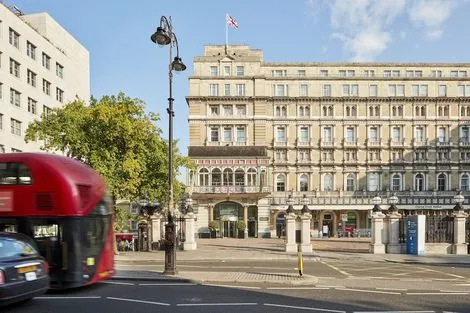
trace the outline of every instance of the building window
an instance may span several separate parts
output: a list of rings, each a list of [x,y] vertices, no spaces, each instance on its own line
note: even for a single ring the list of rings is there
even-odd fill
[[[211,142],[218,142],[219,140],[219,128],[217,127],[211,127],[210,130],[210,134]]]
[[[398,96],[396,97],[401,97],[405,96],[405,85],[401,84],[389,84],[389,97],[393,97]]]
[[[273,70],[272,72],[272,76],[275,77],[283,77],[287,76],[287,71],[285,70]]]
[[[331,85],[327,84],[323,85],[323,96],[326,97],[330,97],[331,95]]]
[[[11,133],[16,135],[21,136],[21,126],[22,122],[15,119],[11,118]]]
[[[322,138],[324,142],[331,143],[332,141],[332,128],[330,127],[324,127],[323,130],[323,138]]]
[[[300,190],[301,192],[305,192],[308,191],[309,187],[308,180],[308,176],[304,174],[300,176],[299,183]]]
[[[282,127],[277,127],[276,132],[276,141],[280,143],[285,143],[287,141],[286,136],[286,129],[283,125]]]
[[[428,96],[428,85],[412,85],[412,95],[413,97],[417,97]]]
[[[379,187],[379,178],[377,173],[371,173],[367,174],[367,185],[368,191],[378,191]]]
[[[210,76],[214,77],[218,76],[218,70],[217,66],[210,66]]]
[[[232,95],[230,93],[231,85],[229,84],[224,84],[224,96],[228,96]]]
[[[415,129],[415,138],[416,142],[424,142],[425,140],[425,136],[424,127],[420,126],[417,126]]]
[[[357,113],[357,109],[356,106],[346,106],[345,110],[346,112],[346,116],[349,117],[356,117]]]
[[[378,128],[376,127],[370,127],[369,130],[368,137],[368,141],[372,143],[377,143],[379,139],[378,136]]]
[[[57,63],[56,64],[56,74],[59,78],[63,78],[64,67],[61,64]]]
[[[344,84],[343,87],[343,96],[358,96],[358,85],[350,85]]]
[[[397,126],[392,128],[392,142],[399,143],[401,140],[401,128]]]
[[[392,106],[392,116],[396,117],[397,116],[402,117],[403,115],[403,106],[401,105],[397,105],[399,106]]]
[[[377,97],[378,95],[377,85],[370,85],[369,88],[369,96],[372,97]]]
[[[454,78],[461,77],[459,78],[467,77],[467,71],[462,71],[458,70],[460,71],[454,70],[456,71],[451,71],[450,74],[451,77]]]
[[[219,114],[219,106],[210,106],[210,114],[213,116],[218,116]]]
[[[234,182],[233,181],[233,173],[232,169],[228,168],[225,168],[223,172],[223,185],[226,186],[232,186]]]
[[[369,106],[369,116],[373,117],[374,116],[378,117],[379,115],[380,117],[380,107],[378,106]]]
[[[301,127],[300,126],[299,137],[299,141],[305,143],[309,141],[309,128],[305,126]]]
[[[246,75],[244,73],[244,66],[237,66],[236,69],[236,75],[238,76],[242,76]]]
[[[447,96],[447,86],[445,85],[439,85],[438,94],[439,97],[443,97]]]
[[[346,191],[355,191],[356,187],[355,189],[356,182],[356,178],[354,174],[350,173],[351,174],[348,174],[346,181]]]
[[[48,81],[44,79],[43,80],[43,92],[48,95],[50,95],[50,91],[51,83]]]
[[[367,77],[374,77],[375,75],[375,71],[373,70],[364,70],[364,76]]]
[[[9,43],[15,47],[19,49],[19,37],[20,37],[19,33],[18,33],[11,28],[9,28]]]
[[[396,173],[392,177],[392,191],[401,191],[401,175]]]
[[[354,144],[355,142],[355,131],[354,127],[347,127],[346,130],[345,139],[346,139],[345,141],[350,144]]]
[[[333,191],[333,175],[329,173],[328,173],[324,175],[323,180],[323,191]]]
[[[246,116],[246,106],[244,105],[237,105],[236,107],[238,117],[239,116]]]
[[[406,77],[422,77],[422,71],[420,70],[410,70],[406,71]]]
[[[328,70],[320,70],[320,76],[323,77],[328,77]]]
[[[276,191],[285,191],[285,175],[281,174],[278,174],[276,178]]]
[[[446,137],[447,132],[445,127],[439,127],[437,130],[437,136],[438,142],[446,142],[447,140],[447,135]]]
[[[223,130],[223,136],[224,142],[232,142],[232,127],[224,127]]]
[[[286,106],[276,106],[275,110],[276,112],[276,116],[281,117],[285,117],[287,114],[287,110]]]
[[[57,87],[56,90],[56,100],[62,103],[63,103],[64,91]]]
[[[298,70],[298,76],[301,77],[305,77],[306,75],[306,71],[304,70]]]
[[[35,87],[36,87],[36,77],[37,77],[36,73],[35,73],[28,69],[27,72],[27,83],[32,86]]]
[[[211,175],[211,180],[212,186],[221,186],[222,182],[222,177],[221,179],[222,174],[221,170],[217,168],[216,168],[212,170]]]
[[[333,106],[323,106],[322,109],[322,115],[325,116],[331,116],[332,118],[333,114]]]
[[[439,191],[443,191],[447,190],[446,185],[446,175],[444,173],[440,173],[437,178],[437,190]]]
[[[274,85],[273,86],[273,92],[274,96],[288,96],[288,85],[282,84],[276,84]]]
[[[245,93],[245,84],[236,84],[236,95],[239,96],[243,96],[247,95]]]
[[[426,108],[427,107],[418,105],[416,106],[415,107],[415,116],[416,116],[420,117],[418,116],[425,117],[426,115]]]
[[[279,162],[279,161],[282,162],[287,160],[286,157],[286,150],[276,150],[275,153],[275,160]]]
[[[31,43],[32,42],[27,41],[27,55],[34,60],[36,59],[36,46]]]
[[[37,101],[33,99],[28,97],[28,112],[29,112],[33,114],[37,114]]]
[[[247,185],[250,186],[256,186],[256,170],[253,168],[249,168],[247,172]]]
[[[20,63],[11,58],[10,59],[10,74],[14,75],[14,76],[19,78],[20,76]]]
[[[43,105],[43,115],[46,116],[47,116],[52,113],[52,109],[48,107],[45,105]]]
[[[415,175],[415,191],[424,191],[425,189],[425,178],[423,174],[421,173],[419,173]]]
[[[434,77],[442,77],[442,71],[440,70],[432,70],[431,74],[433,78]]]
[[[237,133],[236,134],[237,138],[236,139],[238,143],[245,143],[246,141],[246,131],[245,127],[241,126],[238,126],[236,129]]]
[[[3,114],[0,113],[0,130],[3,130]]]
[[[465,191],[469,191],[469,176],[468,174],[464,174],[461,176],[460,183],[460,190]]]
[[[218,84],[210,84],[209,87],[209,96],[218,96]]]
[[[444,116],[448,117],[449,115],[449,106],[447,105],[443,105],[445,106],[438,106],[438,116]]]
[[[308,95],[308,85],[304,84],[301,84],[300,87],[299,93],[301,97],[307,97]]]
[[[10,88],[10,102],[11,104],[16,106],[19,107],[21,106],[21,93],[18,91],[12,88]]]
[[[229,105],[225,105],[227,106],[223,106],[224,115],[227,116],[233,116],[233,106]]]
[[[458,85],[457,88],[457,92],[459,97],[469,97],[470,95],[470,85]]]
[[[42,55],[42,63],[43,67],[47,68],[45,69],[50,69],[50,62],[51,58],[47,54],[43,52]]]
[[[299,149],[298,152],[298,160],[302,162],[309,161],[310,161],[310,154],[309,150],[305,149]]]

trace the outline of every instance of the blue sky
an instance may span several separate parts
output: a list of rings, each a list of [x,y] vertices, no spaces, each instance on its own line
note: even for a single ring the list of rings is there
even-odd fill
[[[91,62],[91,91],[93,96],[98,99],[105,95],[114,95],[121,91],[134,98],[138,98],[146,102],[148,110],[159,113],[161,117],[160,125],[166,138],[168,133],[168,117],[166,112],[168,93],[168,48],[160,48],[152,43],[149,38],[159,24],[161,15],[172,16],[173,26],[179,42],[181,56],[188,67],[187,71],[174,75],[175,121],[174,139],[179,139],[179,150],[186,155],[188,142],[187,109],[185,98],[188,92],[188,76],[192,74],[192,61],[194,57],[202,54],[204,44],[225,44],[225,14],[228,13],[238,21],[239,29],[229,29],[229,43],[245,44],[264,51],[264,60],[269,62],[288,61],[318,62],[329,61],[470,62],[470,43],[468,39],[470,0],[270,0],[233,1],[223,0],[181,0],[177,1],[145,0],[132,1],[110,0],[4,0],[5,5],[15,5],[26,13],[47,12],[89,50]]]

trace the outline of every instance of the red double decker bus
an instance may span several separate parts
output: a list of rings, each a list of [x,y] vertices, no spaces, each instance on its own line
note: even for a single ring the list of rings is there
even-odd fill
[[[114,258],[113,211],[111,201],[107,193],[104,179],[88,166],[76,160],[58,155],[43,153],[0,153],[0,230],[23,233],[34,239],[41,253],[46,259],[49,265],[51,282],[51,288],[68,288],[91,284],[111,277],[114,273]]]

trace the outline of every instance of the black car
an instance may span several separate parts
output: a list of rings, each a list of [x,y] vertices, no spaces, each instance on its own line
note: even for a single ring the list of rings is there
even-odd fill
[[[40,255],[34,241],[29,237],[24,234],[0,232],[0,306],[10,304],[14,302],[25,300],[44,293],[49,289],[48,263]]]

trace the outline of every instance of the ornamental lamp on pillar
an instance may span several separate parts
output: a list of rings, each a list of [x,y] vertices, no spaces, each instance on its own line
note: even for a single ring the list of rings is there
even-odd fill
[[[394,213],[398,212],[398,208],[396,206],[399,200],[395,193],[389,198],[389,201],[390,205],[389,210],[390,213]]]
[[[288,208],[286,209],[286,213],[290,214],[295,212],[294,211],[293,205],[294,201],[291,194],[290,193],[287,200]]]
[[[464,196],[462,195],[460,190],[459,190],[454,197],[454,201],[456,204],[453,209],[455,213],[456,212],[463,213],[464,209],[464,208],[462,205],[462,204],[464,201]]]
[[[380,196],[376,195],[372,200],[372,202],[374,205],[373,209],[372,210],[373,213],[376,213],[381,211],[380,205],[382,200]]]
[[[301,208],[301,213],[304,214],[310,214],[311,212],[310,208],[309,210],[307,203],[308,205],[308,199],[307,199],[305,194],[304,193],[302,201],[303,205],[302,210]]]

